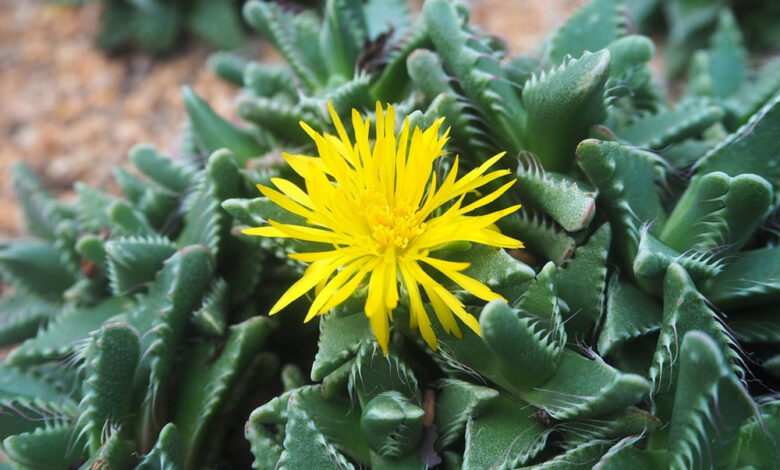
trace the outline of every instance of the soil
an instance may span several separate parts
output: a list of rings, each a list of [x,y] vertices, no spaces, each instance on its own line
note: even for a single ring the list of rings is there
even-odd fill
[[[9,166],[15,160],[26,161],[54,193],[66,198],[72,197],[71,188],[76,179],[96,185],[106,185],[111,181],[111,167],[124,164],[128,150],[137,143],[149,142],[174,155],[185,114],[179,92],[181,85],[189,85],[222,115],[235,120],[234,106],[235,88],[217,79],[204,64],[211,50],[192,41],[176,54],[164,59],[154,59],[137,52],[110,57],[95,48],[94,37],[100,22],[100,1],[77,6],[25,0],[0,0],[0,113],[0,238],[23,234],[10,183]],[[505,38],[512,52],[528,51],[566,18],[584,0],[472,0],[472,22]],[[277,60],[276,55],[264,40],[255,36],[241,53],[249,57]]]

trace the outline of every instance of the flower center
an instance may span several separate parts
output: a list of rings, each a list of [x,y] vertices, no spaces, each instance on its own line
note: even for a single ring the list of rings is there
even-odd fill
[[[363,215],[370,228],[373,240],[377,243],[378,248],[394,247],[401,250],[405,249],[412,238],[422,233],[425,225],[417,221],[417,208],[409,205],[394,206],[387,202],[383,196],[375,196],[366,201],[363,210]]]

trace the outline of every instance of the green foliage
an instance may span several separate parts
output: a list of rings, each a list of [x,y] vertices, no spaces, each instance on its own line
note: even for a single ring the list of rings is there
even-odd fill
[[[97,40],[98,46],[109,52],[115,52],[131,47],[139,47],[149,54],[166,54],[176,47],[184,33],[190,33],[204,40],[214,47],[221,49],[232,49],[240,45],[244,39],[243,27],[239,14],[239,2],[232,0],[195,0],[181,1],[159,0],[132,1],[127,0],[103,0],[103,21]]]
[[[535,56],[512,56],[496,38],[470,24],[464,2],[427,0],[417,14],[403,1],[326,0],[310,8],[291,8],[287,3],[252,0],[244,4],[244,17],[280,51],[287,63],[272,65],[221,53],[210,61],[218,76],[241,88],[237,106],[243,125],[226,121],[188,87],[182,93],[188,117],[179,160],[143,144],[130,151],[131,169],[114,171],[120,194],[78,183],[75,202],[60,202],[21,164],[13,166],[13,183],[31,239],[0,241],[0,279],[10,287],[0,302],[0,344],[16,345],[0,368],[0,434],[4,455],[15,468],[187,470],[201,468],[543,469],[771,468],[779,458],[780,406],[769,393],[780,375],[778,301],[780,297],[780,252],[776,227],[780,181],[780,84],[776,59],[753,69],[756,34],[746,28],[748,11],[771,14],[769,6],[722,8],[724,2],[591,0],[554,32]],[[422,300],[439,343],[428,348],[410,322],[409,291],[400,288],[386,353],[378,346],[365,313],[366,285],[331,312],[302,324],[310,299],[303,297],[273,319],[266,313],[304,269],[289,253],[331,250],[333,246],[295,240],[249,237],[240,230],[272,220],[293,224],[306,222],[256,192],[279,175],[299,183],[282,154],[317,155],[299,120],[319,132],[337,133],[327,110],[330,103],[350,132],[352,108],[370,116],[377,101],[394,105],[397,120],[425,127],[441,117],[451,130],[436,178],[451,168],[457,152],[461,169],[471,169],[504,150],[503,164],[518,180],[495,204],[526,206],[497,223],[502,232],[523,241],[527,249],[507,251],[473,243],[450,243],[434,248],[436,258],[469,263],[464,273],[504,297],[486,303],[448,279],[438,279],[478,321],[479,331],[435,321],[435,305]],[[110,1],[106,19],[116,37],[165,48],[183,26],[205,37],[231,32],[227,2],[128,2]],[[677,102],[665,99],[648,66],[656,51],[649,37],[631,33],[631,11],[641,28],[652,24],[660,4],[671,31],[662,55],[671,76],[691,63]]]

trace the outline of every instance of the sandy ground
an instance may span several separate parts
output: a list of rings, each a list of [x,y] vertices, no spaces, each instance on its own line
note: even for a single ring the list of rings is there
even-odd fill
[[[139,53],[110,57],[94,48],[94,36],[100,21],[100,2],[92,2],[80,7],[53,5],[31,0],[0,0],[0,101],[0,237],[19,235],[22,231],[10,184],[9,165],[14,160],[26,161],[55,193],[68,197],[73,182],[80,179],[96,185],[106,185],[111,178],[111,167],[124,163],[128,149],[138,142],[151,142],[163,150],[174,153],[185,114],[179,93],[180,85],[189,84],[221,114],[234,118],[235,89],[215,78],[204,64],[210,51],[201,45],[191,44],[178,54],[167,59],[152,59]],[[551,30],[562,22],[584,0],[472,0],[472,22],[505,38],[511,50],[517,52],[530,49]],[[264,41],[256,36],[244,52],[251,57],[265,57],[272,53]]]

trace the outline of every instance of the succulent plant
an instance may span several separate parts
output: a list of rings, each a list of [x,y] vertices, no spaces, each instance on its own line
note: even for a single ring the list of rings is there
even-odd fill
[[[102,0],[102,22],[97,37],[97,46],[109,52],[114,52],[133,47],[138,47],[147,53],[158,55],[171,52],[180,42],[181,37],[185,32],[193,35],[205,41],[215,48],[229,50],[240,46],[244,40],[244,28],[240,15],[240,7],[243,2],[238,0]],[[59,3],[83,3],[88,0],[48,0]]]
[[[115,170],[120,196],[78,183],[75,202],[57,201],[22,164],[14,167],[14,184],[31,238],[0,243],[0,277],[12,287],[0,302],[0,341],[15,346],[0,371],[0,427],[5,455],[13,467],[41,469],[348,468],[402,469],[569,468],[771,468],[780,456],[780,404],[775,393],[780,375],[780,249],[778,245],[780,164],[780,83],[768,64],[755,76],[737,24],[723,7],[709,45],[695,53],[686,88],[676,103],[665,100],[647,65],[655,53],[650,38],[629,33],[630,17],[618,0],[590,0],[532,55],[511,56],[498,39],[468,24],[468,10],[461,2],[427,0],[416,17],[403,2],[328,0],[321,9],[293,13],[274,3],[252,0],[244,8],[245,18],[277,46],[290,65],[272,66],[220,54],[211,61],[218,74],[240,87],[239,113],[247,125],[237,126],[216,115],[191,89],[182,91],[189,117],[178,160],[141,145],[129,153],[134,170]],[[512,170],[517,182],[487,181],[479,192],[444,205],[435,215],[457,213],[461,203],[483,202],[474,212],[485,218],[521,203],[523,208],[494,221],[493,234],[524,242],[525,250],[497,248],[468,232],[430,249],[443,262],[418,269],[435,295],[396,274],[397,295],[376,299],[375,277],[358,278],[349,266],[335,274],[342,284],[357,279],[348,292],[312,275],[318,256],[349,243],[296,235],[337,231],[320,219],[340,206],[328,203],[354,189],[332,170],[335,151],[353,173],[379,161],[391,166],[360,176],[382,178],[408,161],[402,157],[380,159],[408,115],[408,131],[449,127],[446,151],[432,167],[437,189],[494,166]],[[306,276],[308,289],[344,296],[330,308],[327,297],[299,298],[277,315],[268,315],[279,298]],[[374,328],[376,300],[393,321]],[[354,210],[338,216],[374,226],[367,214]],[[433,218],[422,218],[409,233],[412,241]],[[358,143],[353,155],[371,155],[349,167],[354,134]],[[445,314],[460,308],[465,329]],[[430,319],[431,335],[417,333],[422,319]],[[370,130],[362,116],[370,116],[385,133]],[[307,165],[332,172],[330,179]]]

